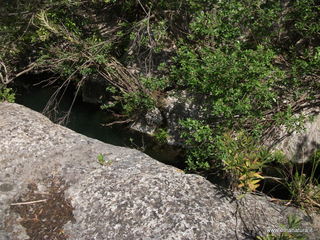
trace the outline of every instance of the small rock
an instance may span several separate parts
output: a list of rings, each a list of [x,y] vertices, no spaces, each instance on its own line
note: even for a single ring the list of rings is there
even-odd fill
[[[161,126],[162,122],[163,122],[163,118],[159,109],[158,108],[154,108],[145,115],[144,118],[140,119],[132,124],[130,127],[132,129],[146,134],[153,135],[158,127]]]
[[[320,149],[320,115],[316,115],[313,120],[305,123],[303,127],[304,130],[299,131],[295,131],[288,135],[285,128],[281,128],[283,129],[278,134],[285,137],[279,142],[273,144],[272,149],[275,150],[279,150],[283,152],[287,156],[289,160],[299,163],[304,163],[309,161],[310,157],[314,154],[316,150]],[[267,145],[272,145],[272,141],[268,141]]]

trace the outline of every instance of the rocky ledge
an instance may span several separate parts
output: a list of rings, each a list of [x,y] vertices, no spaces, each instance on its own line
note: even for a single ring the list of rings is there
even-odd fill
[[[243,197],[212,184],[200,176],[186,174],[181,170],[163,164],[136,150],[113,146],[81,135],[61,126],[54,124],[40,114],[18,104],[0,103],[0,110],[0,225],[0,239],[24,240],[29,239],[71,239],[75,240],[134,239],[173,239],[193,239],[197,240],[208,239],[250,239],[258,235],[266,235],[269,229],[280,229],[280,225],[286,223],[288,216],[294,214],[302,218],[301,229],[307,231],[311,239],[316,239],[319,234],[319,221],[317,216],[310,217],[300,210],[275,204],[267,197],[248,194]]]

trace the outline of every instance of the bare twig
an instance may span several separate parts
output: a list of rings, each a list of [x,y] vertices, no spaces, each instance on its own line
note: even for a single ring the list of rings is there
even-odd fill
[[[39,200],[25,202],[21,202],[9,204],[12,206],[25,205],[26,205],[38,203],[45,202],[48,200],[46,199],[43,199]]]
[[[111,126],[117,124],[121,124],[128,123],[134,121],[131,119],[127,119],[125,120],[118,121],[114,121],[112,122],[107,124],[103,124],[103,126],[108,126],[106,127]]]
[[[35,62],[34,62],[30,64],[27,68],[15,75],[15,79],[16,78],[32,70],[37,66]]]
[[[3,63],[5,62],[0,61],[0,81],[5,85],[7,85],[10,81],[8,75],[7,69],[5,64]],[[3,68],[3,75],[2,73],[1,69],[2,70]]]
[[[0,61],[0,81],[5,85],[9,84],[12,81],[16,78],[26,73],[31,71],[32,70],[37,66],[35,62],[32,63],[27,66],[27,68],[20,72],[14,75],[14,77],[10,78],[9,79],[9,74],[6,65],[3,63],[5,62]]]
[[[71,73],[70,75],[59,87],[52,95],[50,98],[43,111],[43,114],[48,116],[52,118],[52,116],[50,116],[51,112],[56,110],[57,107],[60,103],[66,91],[66,90],[70,83],[71,79],[78,71],[78,69]],[[62,89],[63,89],[63,91],[59,99],[57,101],[58,96]]]
[[[63,117],[63,118],[60,119],[58,123],[61,124],[65,123],[66,124],[68,123],[71,112],[76,99],[80,89],[83,81],[85,80],[83,79],[78,83],[76,91],[73,98],[72,103],[71,103],[67,112]]]
[[[34,14],[32,14],[32,15],[26,27],[26,28],[22,34],[19,38],[19,40],[23,38],[23,37],[27,32],[30,26],[33,21],[34,17]]]
[[[309,197],[306,197],[307,199],[311,204],[320,208],[320,204]]]

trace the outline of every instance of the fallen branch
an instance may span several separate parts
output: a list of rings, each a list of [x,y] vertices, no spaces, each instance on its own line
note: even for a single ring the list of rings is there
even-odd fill
[[[113,121],[113,122],[106,124],[102,124],[102,126],[107,126],[105,127],[111,126],[116,124],[120,124],[132,122],[134,120],[130,119],[126,119],[126,120]]]
[[[31,71],[32,70],[37,66],[34,62],[27,66],[27,68],[20,72],[16,74],[15,75],[14,77],[10,78],[9,77],[8,71],[6,65],[5,66],[4,62],[0,61],[0,80],[2,83],[2,84],[6,85],[8,84],[16,78],[26,73]],[[3,68],[3,73],[2,71]]]
[[[15,75],[15,79],[16,78],[30,71],[34,68],[36,67],[36,63],[31,63],[27,68]]]

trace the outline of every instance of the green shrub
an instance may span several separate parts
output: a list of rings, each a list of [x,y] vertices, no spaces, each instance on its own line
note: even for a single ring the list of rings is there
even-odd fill
[[[167,129],[161,128],[159,128],[154,134],[155,139],[160,143],[162,144],[167,143],[168,137],[169,137],[169,133],[168,133]]]
[[[279,164],[285,162],[282,154],[278,152],[271,153],[265,148],[260,146],[258,140],[243,130],[237,132],[230,130],[220,131],[211,127],[200,121],[192,119],[186,119],[180,122],[184,130],[181,135],[185,142],[187,150],[187,158],[186,163],[189,170],[193,171],[218,169],[227,176],[231,187],[235,189],[241,189],[245,191],[255,191],[260,185],[260,181],[264,179],[263,169],[274,163]]]
[[[320,35],[320,25],[319,21],[320,13],[319,8],[320,10],[320,4],[315,0],[300,0],[298,1],[294,1],[292,5],[291,10],[287,16],[288,20],[294,24],[290,25],[292,32],[299,34],[300,39],[307,39],[311,40]]]
[[[123,106],[124,112],[129,116],[133,116],[151,109],[155,107],[155,102],[152,96],[147,95],[141,92],[131,92],[133,93],[128,93],[124,94],[123,99],[121,99]]]
[[[244,131],[241,131],[236,133],[228,132],[224,133],[221,137],[218,138],[217,145],[217,152],[216,156],[223,164],[223,168],[230,177],[232,186],[236,188],[242,189],[248,191],[255,191],[259,186],[259,182],[263,179],[262,172],[262,168],[265,167],[269,159],[266,157],[265,150],[256,143],[255,139],[247,135]]]
[[[10,88],[5,87],[0,85],[0,102],[4,102],[5,101],[10,102],[14,102],[15,100],[15,95],[12,89]]]
[[[235,43],[240,43],[251,47],[260,44],[268,43],[276,38],[277,33],[274,20],[279,18],[281,15],[280,1],[269,1],[265,3],[259,0],[244,0],[242,1],[232,0],[230,1],[220,1],[216,3],[216,8],[207,10],[201,9],[201,11],[196,12],[193,20],[190,25],[192,32],[190,35],[191,39],[200,41],[204,44],[209,44],[212,46],[220,48],[221,47],[225,48],[233,47]]]
[[[214,140],[214,136],[212,130],[209,125],[204,124],[200,121],[192,119],[187,119],[180,122],[183,128],[181,136],[184,140],[186,147],[188,153],[186,162],[189,170],[209,169],[212,165],[212,161],[214,156],[215,151]]]
[[[187,86],[192,90],[208,96],[208,104],[210,112],[212,116],[233,124],[236,117],[246,118],[251,117],[262,117],[264,111],[271,108],[277,100],[277,93],[273,88],[277,83],[283,79],[284,73],[279,69],[272,65],[272,59],[276,56],[273,52],[260,46],[255,50],[242,50],[239,46],[229,51],[223,51],[220,49],[213,50],[205,47],[196,51],[192,48],[183,45],[179,50],[176,59],[177,67],[173,68],[172,74],[172,78],[177,79],[179,86]]]

